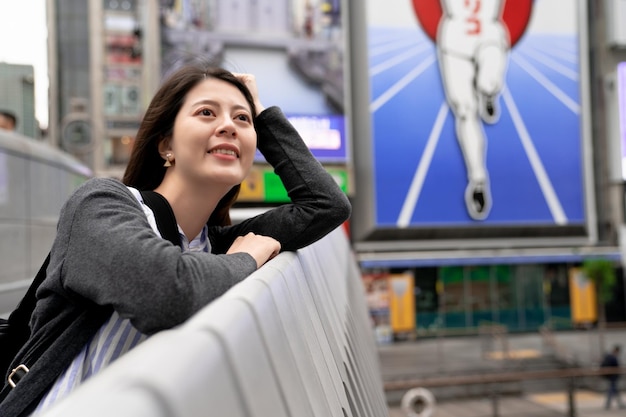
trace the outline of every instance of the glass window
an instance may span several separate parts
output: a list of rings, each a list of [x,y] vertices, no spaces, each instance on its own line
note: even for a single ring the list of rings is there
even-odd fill
[[[134,137],[127,135],[120,136],[115,136],[110,139],[111,144],[110,153],[110,165],[124,165],[128,163],[134,142]]]

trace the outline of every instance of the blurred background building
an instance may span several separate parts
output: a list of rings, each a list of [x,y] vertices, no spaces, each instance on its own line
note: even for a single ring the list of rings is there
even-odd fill
[[[458,126],[442,85],[438,30],[442,12],[441,2],[369,2],[364,13],[351,9],[351,47],[366,53],[352,53],[352,77],[361,74],[354,69],[366,66],[370,75],[357,81],[361,85],[367,81],[369,89],[353,89],[351,118],[372,123],[352,124],[358,144],[353,145],[356,185],[351,226],[353,243],[364,274],[373,320],[383,341],[398,338],[452,334],[479,334],[482,327],[501,326],[511,332],[533,332],[545,326],[558,329],[591,328],[599,322],[594,297],[587,292],[592,286],[579,269],[589,259],[608,260],[617,278],[611,289],[611,301],[600,307],[612,324],[626,321],[623,269],[624,179],[622,171],[623,126],[619,63],[625,59],[625,44],[620,22],[626,12],[621,1],[572,1],[503,1],[501,21],[509,31],[505,85],[498,102],[501,113],[497,123],[478,122],[478,130],[486,137],[486,162],[494,205],[484,219],[473,218],[466,209],[468,176],[458,144]],[[460,2],[472,14],[488,3]],[[593,316],[581,314],[580,305],[593,310]],[[368,33],[365,42],[356,34]]]
[[[343,37],[335,29],[336,19],[322,22],[323,15],[337,13],[338,2],[322,2],[315,7],[316,16],[309,16],[310,30],[304,35],[304,13],[313,7],[305,1],[172,1],[122,0],[100,1],[48,0],[50,91],[50,140],[91,167],[97,174],[121,178],[129,156],[142,113],[165,75],[186,62],[198,60],[224,66],[237,72],[255,71],[257,78],[268,80],[262,93],[266,102],[280,104],[292,121],[310,131],[311,148],[347,190],[348,186],[348,167],[343,110]],[[242,190],[241,199],[257,203],[285,202],[286,196],[277,178],[259,156],[254,171]],[[319,130],[315,125],[330,125]]]
[[[35,138],[41,138],[39,127],[35,117],[34,71],[32,66],[28,65],[20,65],[0,62],[0,109],[14,114],[17,119],[17,123],[15,131],[24,135]]]
[[[509,75],[534,74],[521,84],[510,78],[508,90],[528,128],[525,137],[509,101],[501,103],[505,112],[498,126],[485,128],[492,137],[488,152],[498,152],[502,162],[493,166],[494,207],[489,217],[478,222],[463,211],[464,171],[453,163],[459,158],[449,110],[445,105],[436,60],[436,39],[429,39],[429,10],[418,6],[437,2],[368,2],[305,0],[160,0],[47,0],[50,89],[49,141],[84,162],[99,176],[121,177],[130,154],[141,116],[163,77],[180,64],[197,59],[256,74],[264,103],[280,105],[304,136],[311,149],[354,201],[354,215],[350,225],[355,252],[362,268],[374,323],[386,336],[403,338],[443,331],[476,331],[483,324],[498,323],[514,331],[533,331],[547,323],[563,328],[594,324],[578,320],[573,302],[583,296],[577,283],[580,265],[588,258],[609,259],[617,276],[613,299],[605,307],[609,322],[626,322],[626,290],[623,279],[624,187],[621,111],[622,61],[626,60],[626,36],[621,23],[626,17],[623,1],[567,1],[569,13],[553,15],[560,0],[506,1],[531,10],[510,53]],[[261,208],[287,200],[281,185],[260,156],[242,189],[240,208]],[[516,177],[515,164],[526,164],[533,153],[514,154],[500,145],[517,136],[530,140],[556,192],[550,199],[545,188],[535,191],[541,177],[536,169],[531,180]],[[19,99],[11,99],[25,134],[32,114],[32,90],[27,81],[33,72],[15,68]],[[541,20],[570,25],[561,34],[545,34],[538,29]],[[564,123],[550,105],[555,96],[569,95],[559,109],[570,116]],[[534,96],[538,79],[553,92]],[[429,152],[442,160],[422,165]],[[439,131],[440,148],[428,148]],[[408,123],[422,123],[409,132]]]
[[[150,14],[157,6],[156,2],[131,0],[117,1],[91,1],[57,0],[48,2],[50,90],[50,140],[91,167],[98,175],[120,177],[127,162],[142,112],[159,81],[158,71],[150,70],[159,67],[148,58],[158,53],[154,44],[147,48],[150,37],[144,37],[143,33],[158,34],[156,14],[149,20]]]

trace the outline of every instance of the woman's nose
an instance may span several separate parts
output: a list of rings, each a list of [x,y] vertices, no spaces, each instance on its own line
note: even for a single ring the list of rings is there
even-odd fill
[[[229,135],[236,136],[236,127],[234,123],[230,118],[225,117],[221,119],[220,124],[218,130],[219,134],[224,135]]]

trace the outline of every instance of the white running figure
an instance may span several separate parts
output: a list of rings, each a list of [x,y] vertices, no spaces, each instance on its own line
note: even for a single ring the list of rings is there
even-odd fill
[[[497,101],[503,86],[510,47],[509,35],[502,20],[503,0],[441,0],[443,14],[438,27],[437,38],[438,60],[447,100],[455,117],[455,128],[458,141],[466,164],[468,183],[465,193],[465,201],[468,213],[473,220],[484,220],[489,213],[492,204],[489,183],[489,177],[486,166],[486,137],[480,120],[491,124],[496,123],[499,117]]]

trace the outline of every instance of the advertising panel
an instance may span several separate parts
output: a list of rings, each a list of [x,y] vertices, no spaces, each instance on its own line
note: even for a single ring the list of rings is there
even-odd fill
[[[367,56],[370,93],[372,180],[373,194],[372,227],[379,237],[425,238],[512,237],[584,237],[588,234],[590,174],[586,168],[586,79],[585,66],[587,50],[580,47],[582,34],[585,30],[583,2],[552,0],[392,0],[384,2],[369,0],[367,14]]]
[[[416,323],[414,287],[414,278],[412,274],[408,273],[391,274],[389,278],[389,300],[390,322],[393,333],[414,332]]]
[[[576,325],[591,325],[597,321],[597,300],[595,283],[585,276],[579,268],[571,268],[569,272],[570,303],[571,305],[571,320]]]
[[[133,137],[136,131],[142,111],[141,99],[142,85],[142,68],[146,63],[144,59],[144,39],[142,15],[144,8],[136,0],[103,1],[103,36],[104,40],[103,63],[102,111],[105,117],[104,121],[106,142],[102,149],[106,165],[120,167],[128,162],[134,141]]]
[[[164,76],[186,63],[195,61],[220,66],[237,73],[251,73],[255,75],[262,103],[266,106],[276,105],[280,107],[299,132],[314,155],[320,161],[342,171],[341,178],[347,176],[349,161],[345,110],[347,93],[344,75],[347,59],[344,55],[346,37],[343,25],[341,0],[196,0],[161,2],[161,52],[162,72]],[[259,166],[242,187],[241,200],[276,202],[283,201],[287,194],[275,189],[273,182],[278,179],[259,151],[255,159]]]
[[[617,79],[618,101],[619,124],[621,157],[621,167],[622,179],[626,181],[626,62],[620,62],[617,66]]]

